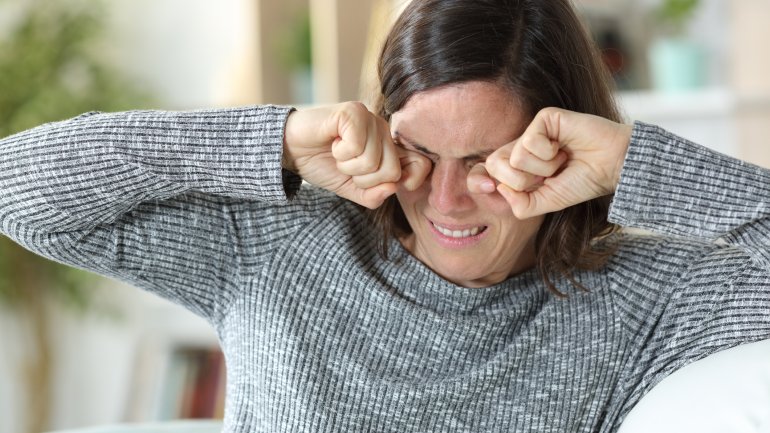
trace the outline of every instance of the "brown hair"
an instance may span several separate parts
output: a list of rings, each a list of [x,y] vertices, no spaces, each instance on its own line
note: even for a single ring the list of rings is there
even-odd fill
[[[600,116],[616,121],[622,120],[612,95],[611,79],[593,43],[567,0],[413,0],[397,20],[385,41],[378,66],[381,93],[375,96],[375,111],[387,119],[406,104],[410,97],[419,92],[453,83],[479,81],[502,83],[518,101],[530,119],[544,107],[556,107]],[[545,283],[554,293],[561,294],[553,283],[552,277],[563,277],[580,287],[572,275],[575,269],[597,269],[605,263],[612,251],[593,249],[592,241],[617,229],[607,219],[611,195],[594,199],[547,215],[536,237],[536,265]],[[396,198],[391,196],[381,207],[370,212],[371,219],[383,230],[380,251],[386,257],[389,238],[412,232]]]

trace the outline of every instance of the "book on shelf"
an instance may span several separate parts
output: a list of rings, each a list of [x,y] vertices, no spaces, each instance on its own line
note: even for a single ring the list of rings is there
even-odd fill
[[[208,348],[179,346],[173,349],[170,354],[162,386],[157,418],[161,420],[198,418],[214,418],[219,419],[223,418],[226,375],[224,358],[222,352],[217,348]]]

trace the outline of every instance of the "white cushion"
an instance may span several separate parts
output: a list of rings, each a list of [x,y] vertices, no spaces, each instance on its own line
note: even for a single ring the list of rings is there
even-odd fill
[[[628,415],[618,433],[686,433],[690,432],[707,433],[770,433],[770,339],[758,342],[739,346],[716,353],[682,368],[664,379],[645,396]]]

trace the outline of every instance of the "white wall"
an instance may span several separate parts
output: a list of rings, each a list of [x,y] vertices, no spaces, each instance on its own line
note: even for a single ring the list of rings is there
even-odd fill
[[[250,0],[115,0],[108,2],[110,14],[109,31],[104,46],[105,52],[129,75],[135,77],[153,91],[165,108],[198,108],[253,103],[257,100],[256,77],[255,19],[254,2]]]

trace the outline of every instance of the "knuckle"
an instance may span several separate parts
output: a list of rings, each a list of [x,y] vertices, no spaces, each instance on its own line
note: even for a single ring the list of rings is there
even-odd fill
[[[377,171],[379,168],[379,161],[373,158],[367,157],[362,157],[357,160],[359,169],[365,172],[369,173]]]
[[[401,172],[400,167],[394,166],[388,166],[383,168],[382,172],[382,176],[385,181],[391,182],[395,182],[399,180],[401,176]]]
[[[548,176],[552,175],[559,170],[562,166],[564,161],[558,159],[558,158],[550,161],[549,160],[548,171]]]
[[[519,168],[523,166],[525,162],[526,158],[526,156],[520,151],[514,151],[511,155],[509,161],[510,166],[515,168]]]
[[[350,165],[345,162],[343,162],[337,161],[336,165],[337,171],[341,173],[342,174],[347,175],[349,176],[353,174],[349,167],[349,166]]]
[[[524,151],[528,151],[533,153],[537,150],[539,146],[542,147],[542,141],[540,137],[536,135],[526,134],[521,138],[521,146],[516,149],[520,153]]]
[[[559,109],[555,107],[545,107],[540,110],[537,115],[539,116],[548,117],[553,115],[559,112]]]
[[[512,184],[511,187],[516,190],[519,191],[526,189],[528,182],[527,176],[523,173],[517,171],[512,174],[511,179]]]
[[[367,111],[365,105],[359,101],[349,101],[342,103],[343,110],[351,113],[355,113],[360,114],[363,112]]]
[[[534,138],[532,135],[525,133],[519,138],[518,143],[521,146],[516,146],[513,150],[518,149],[522,147],[527,148],[528,148],[534,144]]]
[[[401,167],[391,164],[384,164],[380,167],[380,171],[377,173],[383,182],[397,182],[401,177]]]
[[[352,119],[356,119],[360,121],[365,122],[365,120],[370,113],[364,104],[360,102],[356,101],[352,101],[345,103],[345,110]]]
[[[332,155],[336,160],[341,161],[346,161],[352,158],[356,157],[362,153],[362,149],[360,145],[354,142],[346,141],[339,141],[336,145],[332,147]]]
[[[369,183],[365,177],[359,176],[352,176],[351,178],[355,186],[361,189],[365,189],[369,187],[370,187]]]
[[[359,102],[352,101],[350,102],[339,103],[336,115],[339,120],[339,123],[346,125],[347,127],[360,128],[364,127],[366,124],[366,116],[368,111],[364,105]]]
[[[485,164],[488,170],[491,168],[498,170],[503,167],[509,166],[509,156],[507,157],[501,153],[495,153],[489,156],[485,162]]]

